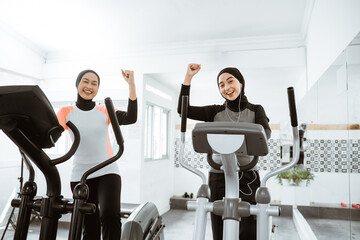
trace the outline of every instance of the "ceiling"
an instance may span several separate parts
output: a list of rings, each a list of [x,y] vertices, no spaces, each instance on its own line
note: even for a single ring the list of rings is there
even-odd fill
[[[314,0],[172,0],[61,0],[0,0],[0,29],[12,35],[37,51],[45,57],[76,52],[94,52],[113,53],[127,51],[138,51],[147,50],[151,53],[160,49],[175,49],[188,52],[204,46],[216,47],[240,43],[243,47],[253,47],[255,42],[266,43],[273,41],[285,42],[289,39],[296,39],[303,43],[306,37],[307,25],[309,21]],[[293,79],[301,73],[302,69],[296,68],[270,68],[266,69],[241,69],[247,79],[247,93],[255,102],[266,103],[267,99],[277,98],[282,101],[283,97],[279,98],[278,91],[285,89],[289,84],[289,79]],[[185,64],[181,71],[153,72],[149,76],[178,92],[186,70]],[[218,68],[208,69],[206,65],[197,76],[196,83],[200,92],[208,92],[222,100],[213,84]],[[212,101],[205,98],[203,103]],[[260,85],[262,90],[258,90]]]
[[[254,38],[267,38],[271,36],[285,36],[294,35],[304,37],[311,7],[313,0],[268,0],[193,0],[189,1],[183,0],[134,0],[130,1],[122,0],[0,0],[0,28],[18,37],[43,53],[79,51],[88,51],[95,48],[105,51],[120,51],[126,49],[135,49],[148,48],[153,46],[212,41]]]

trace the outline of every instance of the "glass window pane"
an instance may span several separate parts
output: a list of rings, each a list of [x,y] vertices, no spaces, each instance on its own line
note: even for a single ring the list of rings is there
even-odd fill
[[[167,150],[168,130],[168,113],[165,111],[163,111],[162,114],[162,118],[161,120],[162,124],[161,135],[162,143],[161,147],[162,149],[162,153],[163,157],[166,157],[167,155]]]
[[[147,158],[148,158],[148,153],[147,155],[148,149],[147,145],[148,143],[148,137],[147,139],[148,133],[148,125],[147,127],[148,120],[148,116],[149,106],[146,106],[145,113],[145,118],[144,135],[144,157]]]
[[[153,158],[155,159],[159,159],[162,157],[161,152],[161,111],[160,107],[154,106],[154,113],[153,136],[153,149],[154,153]]]
[[[164,109],[161,107],[149,104],[148,103],[146,107],[145,126],[145,144],[144,148],[145,152],[145,158],[150,159],[162,159],[168,157],[168,127],[169,111]]]
[[[146,119],[147,119],[145,123],[146,132],[145,143],[145,157],[147,158],[151,158],[152,144],[152,117],[153,107],[149,105],[147,105],[146,112]]]

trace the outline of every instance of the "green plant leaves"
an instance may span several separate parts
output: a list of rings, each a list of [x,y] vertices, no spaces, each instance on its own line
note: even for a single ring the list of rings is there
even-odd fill
[[[283,183],[282,179],[286,179],[290,181],[291,183],[291,185],[298,186],[301,181],[306,181],[306,185],[307,185],[311,182],[310,181],[314,179],[314,177],[313,173],[312,173],[306,169],[302,168],[297,168],[293,169],[290,169],[286,171],[282,172],[275,177],[278,179],[279,184],[283,185]]]

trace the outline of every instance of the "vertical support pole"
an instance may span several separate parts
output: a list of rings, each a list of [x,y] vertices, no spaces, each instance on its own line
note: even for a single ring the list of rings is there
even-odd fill
[[[221,154],[222,168],[224,172],[225,178],[225,198],[239,198],[239,177],[238,173],[239,169],[237,165],[237,160],[235,154],[231,153],[232,154]],[[223,239],[230,240],[239,240],[239,221],[231,219],[225,219],[224,222],[223,235]]]

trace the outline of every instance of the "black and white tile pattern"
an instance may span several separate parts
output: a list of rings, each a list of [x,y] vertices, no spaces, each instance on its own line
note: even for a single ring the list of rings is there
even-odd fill
[[[306,142],[306,147],[304,163],[309,170],[314,172],[335,173],[360,173],[359,148],[360,144],[360,140],[356,139],[350,140],[308,139]],[[260,157],[258,165],[259,169],[264,171],[273,170],[281,166],[281,157],[280,153],[281,139],[269,139],[269,155],[262,157]],[[207,162],[205,154],[201,154],[194,152],[191,141],[191,139],[187,139],[185,143],[184,157],[186,162],[195,168],[206,169],[210,168]],[[176,139],[175,148],[175,167],[181,167],[179,163],[179,157],[180,139]]]
[[[322,140],[314,139],[316,140],[309,139],[311,140],[307,140],[307,148],[305,152],[305,160],[307,168],[308,168],[315,172],[319,172],[352,173],[360,173],[359,162],[359,150],[360,140]]]
[[[185,143],[184,152],[184,162],[188,164],[195,168],[204,169],[209,169],[210,167],[208,163],[207,164],[206,154],[201,154],[194,151],[192,145],[191,139],[186,139]],[[179,162],[180,140],[181,139],[176,139],[175,148],[175,167],[181,167]]]

